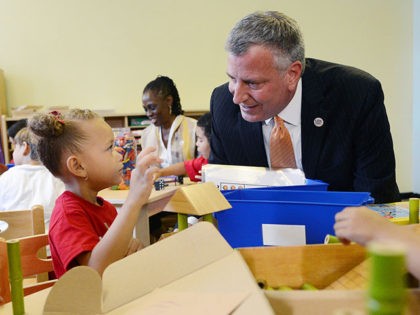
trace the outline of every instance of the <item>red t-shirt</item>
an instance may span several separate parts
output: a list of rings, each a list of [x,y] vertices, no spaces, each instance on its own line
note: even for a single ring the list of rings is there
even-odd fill
[[[87,251],[91,251],[105,234],[117,215],[115,207],[110,203],[104,200],[100,197],[96,197],[100,206],[95,205],[66,190],[57,200],[50,220],[49,235],[50,248],[55,272],[57,278],[61,277],[66,271],[77,265],[74,259],[80,254]]]
[[[208,160],[206,159],[202,156],[199,157],[191,160],[184,161],[184,165],[187,173],[191,181],[196,181],[194,182],[200,181],[199,179],[195,178],[196,175],[200,175],[199,171],[201,171],[203,165],[204,165],[208,164]]]

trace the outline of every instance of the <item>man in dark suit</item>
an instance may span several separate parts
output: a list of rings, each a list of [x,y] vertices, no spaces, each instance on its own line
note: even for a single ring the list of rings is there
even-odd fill
[[[228,61],[227,72],[230,82],[215,88],[211,98],[212,130],[210,163],[269,167],[269,137],[273,126],[272,119],[276,114],[283,119],[291,137],[297,167],[303,170],[307,178],[318,179],[328,183],[330,190],[351,191],[369,191],[377,203],[399,201],[399,191],[396,182],[393,145],[380,82],[367,73],[358,69],[314,59],[305,59],[303,40],[297,23],[292,19],[278,12],[256,12],[239,21],[232,30],[227,41]]]

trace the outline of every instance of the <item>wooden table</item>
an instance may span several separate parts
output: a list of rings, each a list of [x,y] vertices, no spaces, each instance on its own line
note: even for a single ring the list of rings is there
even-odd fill
[[[142,207],[142,211],[140,211],[139,217],[134,231],[135,237],[139,239],[145,246],[150,245],[150,238],[149,217],[163,211],[166,205],[178,188],[192,184],[190,182],[186,182],[182,185],[178,184],[177,185],[171,184],[167,186],[162,190],[156,191],[153,187],[153,189],[147,203]],[[126,200],[129,190],[116,190],[107,189],[100,191],[98,195],[114,205],[117,209],[121,207]]]

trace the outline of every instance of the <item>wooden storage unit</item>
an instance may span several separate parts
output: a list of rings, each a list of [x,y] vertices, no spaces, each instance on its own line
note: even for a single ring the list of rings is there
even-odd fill
[[[268,299],[275,314],[288,315],[303,315],[366,314],[367,293],[366,289],[369,281],[369,263],[366,259],[367,255],[366,249],[356,244],[352,244],[347,246],[338,244],[322,245],[257,247],[242,248],[238,249],[248,266],[256,281],[267,286],[263,292]],[[407,289],[408,295],[406,315],[420,314],[420,289]],[[304,284],[311,284],[320,290],[314,291],[301,289]],[[286,291],[274,289],[283,286],[287,286],[293,289]]]
[[[104,114],[102,115],[107,123],[113,128],[121,128],[128,127],[133,131],[137,131],[145,128],[149,125],[142,123],[147,120],[147,116],[145,114],[127,113],[117,113],[113,114]],[[11,126],[17,121],[25,117],[10,117],[2,116],[2,123],[0,123],[1,131],[1,142],[3,145],[3,150],[6,164],[10,162],[11,158],[11,149],[7,134],[7,129]],[[206,112],[204,111],[186,111],[183,115],[197,119]],[[139,139],[139,134],[138,132],[134,134]]]
[[[361,263],[366,259],[366,250],[362,246],[354,244],[346,246],[341,244],[318,245],[295,246],[252,247],[238,249],[257,281],[264,281],[268,287],[276,287],[287,286],[294,289],[299,289],[306,283],[314,286],[319,289],[324,289]]]

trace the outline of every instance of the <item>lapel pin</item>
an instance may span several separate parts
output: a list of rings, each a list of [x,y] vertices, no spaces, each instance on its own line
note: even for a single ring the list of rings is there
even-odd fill
[[[324,120],[322,118],[318,117],[314,119],[314,125],[317,127],[322,127],[324,123]]]

